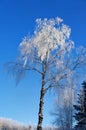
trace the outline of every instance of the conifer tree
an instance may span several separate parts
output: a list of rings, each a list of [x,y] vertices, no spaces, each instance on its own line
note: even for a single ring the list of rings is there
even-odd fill
[[[77,125],[74,127],[77,128],[79,130],[84,129],[82,130],[86,130],[86,82],[85,80],[82,84],[82,89],[81,89],[79,94],[78,95],[78,100],[76,105],[74,105],[74,107],[76,111],[75,115],[74,116],[75,120],[77,121]]]

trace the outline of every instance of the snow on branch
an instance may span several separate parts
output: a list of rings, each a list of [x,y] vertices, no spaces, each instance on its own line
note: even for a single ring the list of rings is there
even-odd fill
[[[56,83],[57,85],[59,81],[62,81],[64,85],[64,79],[68,79],[69,80],[76,68],[80,67],[85,61],[86,55],[86,48],[82,47],[80,47],[76,50],[75,44],[71,38],[70,37],[71,33],[71,29],[68,25],[64,24],[62,19],[58,17],[50,19],[45,18],[43,19],[40,19],[42,18],[36,19],[36,27],[32,36],[26,36],[21,42],[19,46],[19,55],[17,59],[18,64],[14,67],[15,73],[20,80],[21,76],[25,73],[25,70],[33,70],[41,74],[43,73],[42,70],[43,72],[42,68],[44,68],[45,78],[45,83],[49,83],[54,85],[54,87]],[[50,86],[52,86],[51,84]]]

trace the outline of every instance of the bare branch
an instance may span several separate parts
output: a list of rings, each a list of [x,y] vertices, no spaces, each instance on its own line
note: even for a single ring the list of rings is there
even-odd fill
[[[42,72],[37,69],[33,67],[28,67],[24,69],[27,70],[32,70],[37,72],[42,75]]]

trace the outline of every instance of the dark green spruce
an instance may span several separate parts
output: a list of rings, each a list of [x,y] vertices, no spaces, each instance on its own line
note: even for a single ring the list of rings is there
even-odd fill
[[[82,84],[82,87],[78,95],[78,99],[76,105],[74,105],[75,111],[76,111],[74,117],[77,122],[76,126],[74,127],[78,130],[86,130],[86,82],[85,80]]]

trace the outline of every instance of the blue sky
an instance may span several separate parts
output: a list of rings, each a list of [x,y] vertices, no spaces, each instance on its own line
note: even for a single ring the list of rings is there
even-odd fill
[[[39,97],[40,85],[40,79],[38,76],[31,72],[28,74],[26,76],[19,84],[20,85],[16,86],[15,81],[6,75],[5,70],[3,66],[6,62],[15,60],[18,54],[18,46],[24,36],[28,34],[29,31],[32,34],[35,27],[35,19],[38,18],[52,18],[57,16],[61,17],[64,21],[64,23],[70,26],[72,30],[71,37],[74,41],[76,45],[84,45],[86,48],[86,1],[84,0],[0,0],[0,117],[11,118],[15,120],[17,120],[26,124],[32,123],[33,124],[37,124],[38,114]],[[53,120],[52,116],[50,114],[54,107],[54,102],[55,94],[48,93],[45,98],[44,114],[44,118],[43,125],[50,125]]]

